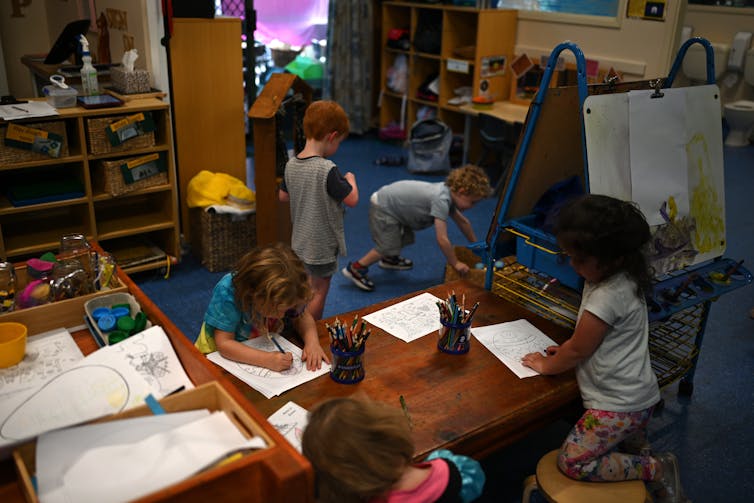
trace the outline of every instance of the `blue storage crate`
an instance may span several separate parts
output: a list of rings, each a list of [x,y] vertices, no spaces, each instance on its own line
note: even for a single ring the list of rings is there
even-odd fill
[[[542,230],[534,225],[535,215],[528,215],[511,221],[507,222],[507,230],[516,236],[516,255],[518,263],[526,267],[540,272],[557,279],[563,285],[579,291],[583,288],[583,280],[570,265],[568,257],[560,252],[555,236]]]

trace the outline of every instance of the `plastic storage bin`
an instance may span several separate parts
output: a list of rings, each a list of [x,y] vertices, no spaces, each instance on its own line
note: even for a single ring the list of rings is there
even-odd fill
[[[54,85],[43,86],[43,92],[46,97],[48,103],[55,108],[64,108],[75,107],[77,104],[77,99],[78,91],[72,87],[69,87],[64,89]]]
[[[562,284],[576,290],[581,290],[583,286],[583,279],[574,271],[565,255],[561,253],[554,235],[545,232],[534,225],[534,215],[528,215],[511,221],[507,230],[516,235],[516,256],[519,263],[530,269],[536,270],[557,279]]]

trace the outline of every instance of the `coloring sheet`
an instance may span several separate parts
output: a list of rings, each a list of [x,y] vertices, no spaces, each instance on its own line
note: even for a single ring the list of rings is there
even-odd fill
[[[71,335],[66,329],[63,328],[28,337],[24,359],[16,365],[6,368],[0,369],[0,400],[6,399],[8,394],[37,387],[82,360],[84,357]]]
[[[548,346],[556,345],[556,343],[525,319],[482,327],[475,327],[471,329],[472,335],[520,378],[535,376],[539,373],[521,364],[521,360],[527,353],[538,352],[543,353]]]
[[[303,432],[308,422],[308,411],[294,402],[289,401],[282,407],[268,418],[268,420],[278,432],[282,434],[289,443],[301,453],[302,449],[301,443]]]
[[[280,372],[257,366],[241,363],[226,359],[218,352],[214,352],[207,355],[208,359],[231,373],[268,398],[279,395],[284,392],[327,373],[330,371],[330,366],[324,363],[319,370],[309,371],[301,359],[302,350],[282,336],[272,334],[285,352],[291,352],[293,356],[293,365],[287,370]],[[257,337],[241,342],[247,346],[264,351],[271,352],[279,350],[267,337]]]
[[[18,392],[0,401],[0,458],[5,456],[4,448],[48,431],[119,412],[144,403],[144,398],[153,391],[144,378],[124,359],[116,354],[99,350],[39,386]]]
[[[185,372],[164,330],[159,326],[154,326],[113,345],[104,347],[98,351],[110,351],[124,359],[151,385],[155,398],[159,399],[178,389],[190,389],[194,387],[191,381]]]
[[[441,329],[440,317],[437,302],[442,302],[442,300],[427,292],[362,317],[362,319],[400,339],[409,342]]]

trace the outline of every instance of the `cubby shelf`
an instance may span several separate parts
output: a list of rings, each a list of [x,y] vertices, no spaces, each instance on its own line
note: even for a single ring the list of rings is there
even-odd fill
[[[21,123],[41,124],[48,122],[64,122],[68,152],[59,158],[43,158],[3,163],[0,167],[0,186],[5,186],[9,180],[32,179],[36,176],[45,176],[53,170],[66,170],[83,185],[85,195],[15,207],[4,193],[0,198],[0,256],[1,260],[22,261],[49,251],[57,251],[61,235],[69,233],[82,233],[90,239],[97,240],[105,251],[118,253],[130,242],[140,247],[147,241],[176,261],[180,256],[179,223],[170,113],[169,105],[155,98],[128,101],[121,107],[91,110],[76,107],[59,109],[59,116],[29,120]],[[156,126],[154,146],[137,148],[104,154],[93,154],[87,143],[89,136],[87,119],[107,117],[120,118],[133,115],[141,112],[150,112]],[[131,158],[152,153],[162,153],[167,165],[167,183],[127,192],[116,196],[109,193],[104,188],[101,161]],[[135,268],[122,263],[126,272],[164,267],[164,258]],[[112,251],[108,246],[108,239],[114,246]],[[0,127],[5,128],[7,124],[0,122]]]
[[[454,91],[461,87],[470,87],[474,96],[485,94],[496,101],[507,99],[510,93],[510,64],[514,54],[517,20],[517,11],[508,9],[482,9],[449,5],[399,1],[382,1],[381,68],[379,86],[382,90],[379,124],[381,128],[393,123],[400,123],[404,99],[401,93],[387,88],[388,72],[398,56],[406,56],[408,65],[408,83],[406,91],[405,107],[406,129],[414,122],[421,107],[429,106],[434,109],[437,118],[448,124],[456,135],[464,132],[465,112],[449,102],[455,95]],[[442,21],[440,50],[438,54],[417,51],[413,44],[421,18],[428,14],[438,17],[440,13]],[[417,98],[417,89],[433,74],[438,74],[439,94],[437,103]],[[400,50],[386,46],[390,32],[395,29],[408,30],[411,44],[408,50]]]

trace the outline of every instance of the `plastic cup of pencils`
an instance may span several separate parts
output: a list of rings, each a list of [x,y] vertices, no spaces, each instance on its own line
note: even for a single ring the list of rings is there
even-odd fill
[[[441,317],[441,327],[438,331],[439,336],[437,346],[440,351],[450,354],[467,354],[470,348],[470,338],[471,334],[470,330],[471,324],[471,320],[463,322],[461,321],[452,322]]]
[[[363,355],[366,344],[361,344],[356,351],[348,351],[332,346],[331,345],[332,361],[330,376],[335,382],[346,384],[351,384],[359,382],[364,379],[365,373],[363,362]]]

